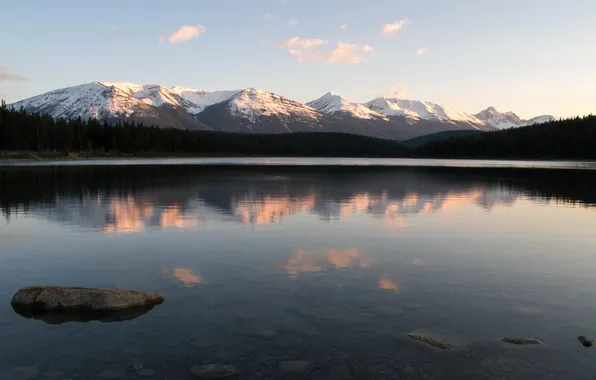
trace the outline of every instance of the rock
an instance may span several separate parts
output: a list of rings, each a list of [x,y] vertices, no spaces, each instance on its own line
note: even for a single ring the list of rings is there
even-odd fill
[[[34,286],[20,289],[12,298],[11,305],[21,308],[28,308],[34,311],[42,312],[46,311],[72,309],[83,309],[93,311],[118,311],[138,307],[154,306],[163,303],[164,299],[159,294],[142,292],[130,290],[72,287],[48,286]]]
[[[38,376],[39,371],[38,367],[34,366],[29,366],[27,367],[16,367],[8,370],[8,371],[0,373],[0,379],[23,380],[29,380],[34,379]]]
[[[332,367],[329,373],[329,377],[330,379],[339,380],[354,380],[355,378],[351,373],[348,367],[342,365],[340,366]]]
[[[292,372],[297,373],[306,371],[310,365],[309,361],[305,360],[293,360],[289,361],[280,361],[279,363],[279,367],[283,370],[287,372]]]
[[[47,323],[56,324],[75,321],[80,322],[87,322],[93,320],[97,320],[105,322],[113,322],[133,319],[149,311],[154,306],[163,302],[163,297],[154,293],[147,293],[129,290],[89,288],[44,286],[37,286],[20,289],[12,299],[11,304],[15,312],[27,318],[33,318],[42,320]]]
[[[109,380],[118,379],[122,376],[121,372],[120,372],[116,370],[107,370],[105,371],[100,373],[99,376],[102,379]]]
[[[152,369],[142,369],[138,371],[137,374],[142,377],[151,377],[156,375],[156,371]]]
[[[207,365],[197,365],[190,368],[191,373],[199,378],[204,379],[223,379],[233,377],[239,375],[234,366],[230,365],[220,364],[209,364]]]
[[[428,337],[410,333],[406,335],[412,339],[420,341],[440,349],[450,349],[454,347],[454,346],[450,344],[437,339],[431,338],[433,337]]]
[[[577,338],[581,344],[585,347],[590,347],[594,345],[596,343],[594,339],[590,339],[584,336],[580,336]]]
[[[525,338],[509,337],[506,337],[502,338],[503,343],[504,342],[517,345],[538,345],[542,344],[542,342],[536,339],[532,338]]]
[[[259,332],[258,335],[264,338],[271,338],[275,337],[279,335],[276,331],[272,330],[263,330]]]
[[[52,370],[44,373],[44,378],[53,379],[63,379],[65,376],[65,372],[64,372],[60,370]]]
[[[129,368],[130,368],[135,371],[138,371],[143,369],[144,367],[142,363],[138,362],[135,362],[131,364]]]

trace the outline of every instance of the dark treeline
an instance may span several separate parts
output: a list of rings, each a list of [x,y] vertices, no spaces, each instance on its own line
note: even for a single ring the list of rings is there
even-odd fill
[[[0,110],[0,151],[25,152],[54,152],[58,155],[72,153],[83,153],[87,156],[120,155],[232,155],[352,157],[406,157],[495,158],[546,159],[596,159],[596,116],[589,116],[494,132],[462,136],[471,131],[459,131],[437,134],[438,140],[428,141],[425,136],[415,139],[417,143],[406,146],[399,142],[341,133],[298,133],[270,135],[225,133],[204,131],[195,131],[147,126],[131,121],[121,121],[114,124],[93,119],[86,120],[76,119],[72,120],[54,119],[49,115],[29,113],[23,110],[11,110],[3,101]]]
[[[3,101],[0,110],[0,151],[53,151],[66,153],[73,152],[86,152],[93,155],[110,154],[114,155],[159,152],[163,153],[209,155],[214,154],[245,155],[313,156],[362,157],[398,157],[407,155],[408,151],[398,142],[340,133],[300,133],[273,135],[236,134],[201,131],[190,131],[172,128],[162,128],[124,121],[115,124],[111,124],[93,119],[84,120],[80,118],[68,121],[63,119],[56,119],[44,114],[34,114],[21,110],[10,110]]]
[[[417,148],[415,154],[422,157],[503,158],[542,159],[596,159],[596,116],[591,115],[581,118],[579,117],[519,128],[516,128],[470,136],[452,138],[447,140],[429,142]]]

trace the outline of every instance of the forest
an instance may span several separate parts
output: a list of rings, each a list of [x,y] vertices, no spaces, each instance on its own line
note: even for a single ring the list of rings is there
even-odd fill
[[[579,117],[522,127],[468,136],[462,136],[440,141],[431,141],[415,149],[414,154],[420,157],[465,158],[540,159],[596,159],[596,116],[591,115],[583,117]]]
[[[206,156],[218,155],[307,156],[338,157],[399,157],[408,155],[410,151],[398,142],[342,133],[300,133],[268,135],[227,133],[203,131],[191,131],[172,128],[162,128],[124,121],[113,124],[93,119],[86,120],[76,119],[68,121],[63,119],[54,120],[50,115],[28,113],[23,110],[12,110],[3,102],[0,108],[0,151],[27,152],[57,152],[64,156],[72,152],[94,157],[128,155],[140,155],[145,156],[169,154],[173,156],[184,155]]]
[[[439,134],[436,140],[426,141],[424,136],[411,145],[394,141],[341,133],[330,133],[248,134],[182,130],[174,128],[163,128],[125,121],[114,123],[92,119],[87,120],[77,119],[72,120],[54,119],[50,116],[11,109],[2,101],[0,108],[0,152],[56,152],[59,156],[82,152],[87,157],[118,156],[122,155],[157,156],[163,155],[180,156],[184,155],[203,156],[217,155],[250,156],[389,157],[488,158],[517,159],[596,159],[596,116],[577,117],[543,124],[478,134]]]

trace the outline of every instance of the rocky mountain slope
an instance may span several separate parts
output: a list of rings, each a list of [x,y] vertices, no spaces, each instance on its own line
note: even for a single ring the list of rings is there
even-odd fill
[[[535,124],[539,124],[555,120],[555,117],[551,115],[542,115],[526,120],[520,118],[519,116],[512,112],[500,112],[492,106],[474,115],[474,116],[488,125],[498,129],[504,129],[525,126]]]
[[[208,91],[176,87],[168,88],[158,85],[144,85],[129,83],[95,82],[52,91],[11,104],[16,108],[22,107],[31,112],[45,112],[56,118],[98,118],[112,122],[125,119],[166,127],[174,127],[195,130],[207,130],[244,133],[279,133],[320,131],[327,132],[344,132],[374,137],[403,140],[436,132],[466,130],[490,131],[503,126],[548,120],[548,116],[526,121],[516,119],[514,114],[499,114],[493,109],[485,110],[475,116],[434,103],[391,98],[378,98],[362,104],[352,102],[337,94],[328,93],[317,99],[304,104],[276,94],[253,88],[229,91]]]

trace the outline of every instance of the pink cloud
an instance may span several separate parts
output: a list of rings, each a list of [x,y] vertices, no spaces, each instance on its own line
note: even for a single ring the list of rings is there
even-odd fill
[[[284,47],[291,48],[296,48],[307,49],[318,46],[323,45],[327,43],[327,41],[320,39],[302,39],[299,37],[294,37],[279,44]]]
[[[418,48],[417,50],[416,48],[415,54],[420,55],[422,55],[428,52],[428,48]]]
[[[12,73],[9,67],[4,66],[0,66],[0,81],[25,81],[29,79],[25,77],[17,74]]]
[[[385,37],[391,37],[404,28],[407,22],[406,20],[400,20],[392,23],[386,24],[385,24],[382,29],[381,34]]]
[[[361,45],[339,42],[334,49],[325,51],[313,50],[306,50],[290,49],[289,54],[297,58],[299,62],[321,62],[329,64],[358,64],[364,61],[366,56],[374,56],[376,53],[374,47],[367,45]]]
[[[179,43],[183,43],[195,38],[196,38],[204,32],[206,31],[206,27],[199,25],[194,26],[183,26],[178,29],[174,32],[168,37],[162,36],[160,37],[160,41],[164,41],[166,40],[170,43],[176,44]]]

